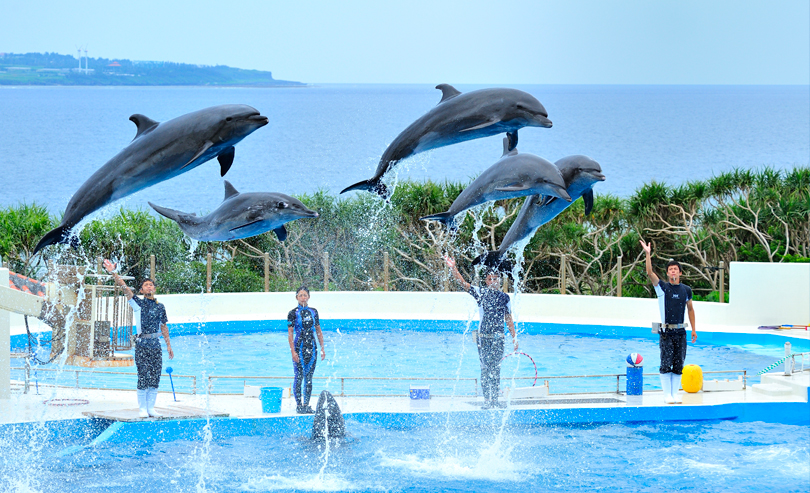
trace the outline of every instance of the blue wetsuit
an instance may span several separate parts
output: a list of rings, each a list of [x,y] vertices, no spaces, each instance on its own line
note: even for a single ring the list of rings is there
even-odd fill
[[[315,329],[319,324],[319,317],[316,308],[299,306],[288,313],[288,327],[294,328],[294,347],[299,356],[299,362],[294,364],[294,377],[293,390],[298,408],[306,408],[309,404],[312,388],[312,379],[317,361],[317,347]],[[302,396],[302,383],[303,385],[303,399]]]
[[[504,352],[504,336],[505,316],[511,313],[511,303],[508,294],[487,287],[479,288],[471,286],[469,292],[476,300],[479,307],[481,319],[478,335],[477,342],[481,367],[481,383],[484,399],[488,402],[494,402],[498,399],[500,379],[500,365]]]
[[[690,287],[684,284],[673,284],[659,280],[659,284],[655,286],[655,291],[658,297],[662,323],[669,324],[683,324],[688,301],[692,300],[692,291]],[[678,375],[682,374],[687,348],[686,328],[667,329],[659,334],[660,355],[661,361],[659,373],[673,373]]]

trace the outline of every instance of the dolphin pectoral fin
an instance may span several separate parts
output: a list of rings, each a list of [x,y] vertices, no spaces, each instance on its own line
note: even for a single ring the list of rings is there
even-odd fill
[[[464,132],[476,130],[480,129],[485,128],[494,124],[499,120],[489,120],[475,126],[461,130],[460,132]]]
[[[233,163],[235,154],[235,149],[232,145],[221,152],[218,156],[218,160],[220,164],[221,168],[221,176],[224,177],[227,172],[230,168]]]
[[[273,230],[277,236],[280,242],[281,241],[285,241],[287,237],[287,233],[286,229],[283,225]]]
[[[543,196],[538,200],[536,201],[535,206],[540,207],[544,207],[550,205],[553,201],[558,199],[557,197],[551,196]]]
[[[461,92],[456,89],[452,86],[448,84],[440,84],[435,87],[442,91],[442,98],[439,103],[440,104],[461,94]]]
[[[496,191],[505,192],[519,192],[523,191],[528,190],[531,188],[525,185],[513,185],[515,186],[499,187],[495,188]]]
[[[582,195],[585,205],[585,216],[589,215],[593,208],[594,202],[594,196],[592,188]]]
[[[228,199],[233,196],[238,195],[239,193],[233,186],[229,181],[225,180],[225,195],[223,201]]]
[[[137,130],[136,136],[132,139],[134,140],[151,130],[155,128],[159,123],[142,114],[134,114],[129,117],[129,120],[136,124]]]
[[[509,151],[516,150],[516,148],[518,141],[518,132],[519,131],[515,130],[511,132],[507,132],[508,144],[508,149]]]
[[[203,146],[181,169],[182,169],[188,166],[193,162],[204,154],[209,148],[213,146],[213,142],[209,141],[206,141]]]

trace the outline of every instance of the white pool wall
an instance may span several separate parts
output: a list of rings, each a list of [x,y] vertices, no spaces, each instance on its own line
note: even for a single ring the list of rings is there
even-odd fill
[[[784,264],[731,262],[730,267],[730,303],[695,302],[697,331],[756,332],[759,325],[810,324],[810,264]],[[312,291],[310,303],[324,319],[393,319],[460,320],[477,319],[478,309],[472,297],[462,292],[344,292]],[[543,294],[523,294],[517,297],[512,294],[514,318],[519,322],[527,322],[645,327],[659,319],[657,300],[653,298],[628,298]],[[158,299],[166,306],[170,324],[201,321],[252,320],[283,320],[296,303],[293,292],[237,293],[158,295]],[[25,332],[23,317],[12,314],[12,334]],[[807,331],[779,331],[786,336],[807,338]],[[38,330],[43,330],[44,324],[34,320]]]

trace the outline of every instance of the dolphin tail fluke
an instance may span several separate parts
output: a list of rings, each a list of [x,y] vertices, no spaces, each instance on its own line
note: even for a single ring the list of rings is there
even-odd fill
[[[154,203],[148,202],[149,205],[157,212],[163,216],[174,221],[179,222],[183,216],[186,216],[187,214],[180,211],[175,210],[155,205]]]
[[[492,252],[486,252],[478,256],[472,263],[474,265],[478,265],[480,264],[489,267],[495,267],[502,263],[502,257],[499,251]]]
[[[420,220],[430,220],[442,222],[446,226],[451,230],[455,231],[458,227],[455,221],[455,214],[448,212],[444,212],[436,214],[422,217],[421,216]]]
[[[499,272],[508,274],[511,273],[513,267],[513,263],[505,258],[503,254],[498,251],[492,252],[485,252],[472,261],[473,266],[481,264],[487,268],[495,270]]]
[[[61,225],[48,233],[47,233],[38,243],[33,251],[32,255],[35,254],[43,248],[49,245],[60,243],[67,243],[71,227],[66,225]]]
[[[391,196],[385,184],[381,182],[379,178],[375,179],[372,179],[361,181],[346,188],[340,192],[342,194],[349,191],[356,190],[362,190],[376,193],[386,200]]]
[[[186,229],[187,226],[192,226],[197,225],[201,222],[201,218],[192,213],[187,213],[163,207],[158,206],[150,202],[147,203],[157,212],[165,217],[174,221],[179,225],[184,232],[189,233]]]

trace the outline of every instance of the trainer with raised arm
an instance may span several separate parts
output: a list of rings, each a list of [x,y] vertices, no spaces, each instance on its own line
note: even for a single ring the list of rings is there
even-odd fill
[[[455,279],[463,286],[464,290],[474,297],[478,305],[481,319],[477,339],[477,344],[481,368],[481,384],[484,400],[483,409],[489,409],[495,407],[505,407],[505,403],[498,402],[500,379],[500,366],[504,353],[504,321],[512,337],[514,350],[518,351],[519,347],[511,312],[511,302],[508,294],[502,292],[500,288],[500,274],[495,270],[489,270],[485,277],[485,287],[481,288],[473,286],[465,280],[458,270],[454,258],[447,256],[445,260]]]
[[[167,350],[170,360],[174,357],[171,345],[167,323],[167,317],[164,305],[158,303],[155,297],[156,286],[151,279],[144,279],[141,283],[139,291],[144,298],[137,297],[120,276],[115,273],[116,265],[110,261],[105,259],[103,263],[104,269],[113,276],[116,284],[122,287],[130,305],[133,309],[137,335],[135,345],[135,362],[138,376],[137,383],[137,395],[139,407],[139,415],[143,418],[161,416],[154,410],[162,368],[162,352],[159,340],[161,333],[166,343]]]
[[[692,302],[692,291],[690,287],[680,282],[682,271],[680,264],[674,260],[670,260],[667,264],[667,276],[670,282],[665,282],[659,279],[652,269],[651,256],[651,245],[640,240],[641,245],[646,255],[646,272],[654,287],[659,303],[661,318],[661,323],[659,327],[660,367],[659,371],[664,395],[664,399],[667,404],[681,403],[678,393],[679,385],[687,350],[686,327],[684,323],[685,314],[688,313],[692,344],[697,341],[694,310]]]

